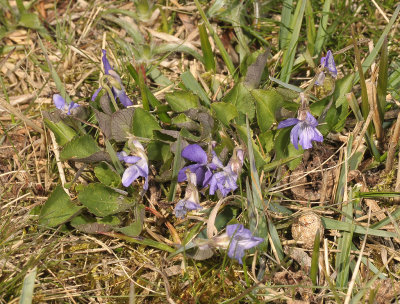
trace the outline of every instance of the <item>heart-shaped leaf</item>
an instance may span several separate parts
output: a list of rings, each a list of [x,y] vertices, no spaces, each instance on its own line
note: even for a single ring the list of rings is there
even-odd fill
[[[108,187],[102,184],[98,183],[93,183],[83,188],[80,192],[78,196],[79,201],[85,206],[87,207],[90,212],[97,216],[103,217],[117,213],[125,210],[128,208],[132,207],[132,202],[128,198]]]
[[[73,159],[74,158],[83,159],[92,155],[97,152],[101,151],[94,139],[89,135],[85,135],[83,136],[77,137],[65,145],[64,148],[60,154],[60,158],[63,160]]]
[[[61,186],[57,186],[52,193],[42,208],[39,217],[39,224],[49,227],[55,227],[64,223],[68,221],[78,213],[84,207],[75,205],[70,199],[70,198]]]

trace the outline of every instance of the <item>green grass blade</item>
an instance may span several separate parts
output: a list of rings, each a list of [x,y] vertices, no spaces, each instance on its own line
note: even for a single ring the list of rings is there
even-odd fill
[[[146,85],[145,88],[145,92],[146,92],[149,103],[153,108],[158,108],[156,107],[161,106],[161,102],[157,99]],[[136,70],[132,65],[133,64],[128,63],[126,67],[129,73],[135,81],[138,86],[139,84],[139,76]],[[159,112],[158,115],[161,121],[165,122],[166,123],[170,123],[171,119],[170,118],[166,112]]]
[[[279,34],[279,45],[280,49],[284,49],[288,43],[288,38],[290,31],[290,26],[292,18],[293,0],[286,0],[282,2],[284,3],[283,4],[281,16],[281,22]]]
[[[379,222],[372,225],[371,224],[371,229],[378,229],[383,227],[391,223],[391,219],[388,217],[386,217],[386,218],[380,221]],[[391,213],[391,217],[396,220],[400,218],[400,208],[398,208],[393,212]]]
[[[145,77],[145,69],[143,64],[139,67],[138,78],[138,84],[140,91],[142,99],[142,103],[143,107],[146,111],[150,111],[150,108],[146,90]],[[143,74],[142,72],[143,70]]]
[[[32,302],[34,287],[35,280],[37,272],[37,268],[35,267],[32,271],[25,276],[23,283],[19,304],[31,304]]]
[[[310,55],[314,53],[314,47],[316,36],[316,29],[315,25],[314,14],[311,2],[311,0],[307,0],[306,2],[305,15],[306,22],[307,36],[307,47],[309,51]]]
[[[108,236],[113,237],[130,242],[146,246],[148,246],[165,251],[171,253],[175,252],[175,249],[163,243],[158,242],[151,239],[144,238],[140,237],[131,237],[121,234],[117,233],[113,233],[105,232],[101,234],[103,234]]]
[[[355,96],[353,92],[346,94],[346,99],[355,116],[357,121],[359,122],[364,120],[362,114]],[[369,132],[366,132],[365,137],[366,142],[368,147],[371,152],[371,153],[377,161],[380,161],[380,155],[378,150]]]
[[[182,166],[182,159],[181,152],[182,150],[181,133],[179,133],[177,140],[176,150],[174,160],[173,167],[172,176],[169,194],[168,195],[168,201],[172,202],[175,196],[176,191],[177,179],[179,171]]]
[[[363,71],[360,52],[358,46],[355,35],[354,28],[352,28],[353,43],[356,62],[356,64],[358,68],[358,75],[360,80],[361,90],[361,111],[364,118],[365,119],[367,118],[370,110],[370,106],[369,106],[367,89],[364,75],[365,71]]]
[[[224,47],[222,42],[213,28],[209,22],[198,0],[194,0],[195,4],[204,23],[207,28],[208,31],[213,38],[217,47],[218,48],[225,63],[230,74],[233,76],[235,75],[235,68],[232,61]]]
[[[193,92],[194,94],[198,95],[201,101],[203,101],[203,104],[209,107],[211,103],[207,95],[207,94],[200,84],[199,84],[191,73],[190,71],[185,71],[181,76],[181,78],[186,88]]]
[[[327,29],[329,17],[330,12],[331,0],[325,0],[324,5],[322,11],[322,15],[316,36],[314,50],[314,55],[315,55],[319,54],[322,50],[322,46],[324,45],[325,40],[327,36]]]
[[[346,232],[350,232],[353,231],[354,233],[363,235],[367,233],[367,231],[365,227],[346,222],[338,221],[333,219],[322,217],[322,221],[326,229],[333,229]],[[383,230],[379,230],[378,228],[371,228],[368,230],[368,234],[373,236],[386,237],[390,238],[391,237],[397,237],[396,233],[388,231]],[[390,224],[390,220],[389,219],[386,224]]]
[[[396,21],[400,11],[400,5],[397,5],[396,9],[393,14],[389,22],[386,26],[379,39],[376,43],[374,48],[364,61],[362,64],[363,73],[365,73],[370,66],[371,66],[375,59],[383,44],[385,39],[389,32],[393,27],[394,22]],[[354,81],[354,84],[358,82],[359,80],[359,76],[358,78],[356,74],[356,77]]]
[[[283,261],[284,259],[284,254],[281,242],[280,243],[280,238],[276,228],[272,222],[270,221],[268,221],[268,228],[271,238],[272,242],[274,246],[278,257],[280,261]]]
[[[336,263],[335,267],[338,274],[336,280],[336,286],[343,288],[347,285],[349,277],[350,265],[350,251],[352,244],[353,233],[354,229],[352,224],[353,212],[353,204],[349,195],[349,200],[347,204],[343,206],[342,210],[345,217],[344,223],[345,222],[352,226],[349,232],[343,232],[342,236],[338,242],[338,252],[336,256]]]
[[[141,44],[145,42],[143,37],[138,27],[135,23],[131,22],[128,22],[120,18],[114,17],[115,16],[109,14],[103,13],[102,18],[115,23],[118,25],[127,32],[127,33],[133,40],[135,44]]]
[[[282,62],[282,69],[280,79],[284,82],[288,83],[289,81],[292,70],[298,42],[300,32],[304,14],[306,2],[308,0],[303,0],[298,2],[294,16],[293,15],[291,30],[292,28],[292,34],[288,36],[290,37],[290,42],[288,48],[284,52]]]
[[[253,205],[251,209],[256,210],[257,217],[249,219],[250,223],[250,227],[255,234],[255,235],[263,238],[267,240],[268,230],[266,219],[264,211],[264,203],[261,191],[261,187],[259,177],[256,166],[255,161],[251,134],[248,119],[246,119],[247,135],[248,143],[247,143],[249,159],[251,186],[252,203]],[[260,250],[266,250],[267,245],[266,241],[260,244]]]
[[[320,251],[319,253],[320,247],[320,230],[318,229],[316,234],[315,236],[313,249],[312,256],[310,272],[310,277],[313,284],[315,287],[317,284],[317,278],[319,266],[319,261]]]
[[[42,50],[44,55],[49,69],[51,73],[52,77],[61,96],[65,99],[68,104],[71,103],[71,99],[69,95],[66,92],[65,88],[51,62],[48,56],[46,49],[43,44],[42,41],[39,36],[37,36],[39,44]]]
[[[216,66],[213,51],[212,53],[211,45],[208,38],[208,34],[205,26],[204,23],[203,23],[198,26],[201,45],[204,61],[204,63],[206,71],[216,71]]]
[[[381,56],[379,66],[379,72],[377,86],[377,98],[379,115],[383,123],[384,120],[384,116],[386,103],[386,99],[388,83],[388,68],[389,64],[388,55],[388,41],[386,36],[382,46],[381,52]]]

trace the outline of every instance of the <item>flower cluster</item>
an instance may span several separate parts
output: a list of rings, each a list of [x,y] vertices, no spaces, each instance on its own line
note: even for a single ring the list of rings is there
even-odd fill
[[[124,171],[122,178],[122,183],[126,188],[133,183],[133,181],[142,176],[146,180],[143,187],[144,191],[148,189],[148,176],[149,172],[147,156],[145,152],[144,148],[140,142],[136,140],[132,140],[133,147],[133,151],[134,155],[128,156],[126,152],[124,151],[117,153],[119,160],[131,165]]]
[[[235,149],[234,153],[227,166],[223,166],[223,164],[214,151],[211,152],[211,161],[206,153],[198,144],[193,144],[183,148],[181,156],[194,163],[181,169],[178,175],[178,182],[182,182],[186,180],[186,170],[189,170],[195,174],[197,179],[197,185],[203,187],[210,186],[209,192],[211,195],[215,194],[216,190],[220,190],[221,194],[224,196],[237,189],[237,181],[238,175],[243,164],[243,150],[239,149]]]
[[[120,77],[112,68],[107,58],[106,54],[106,50],[102,50],[103,55],[102,59],[105,75],[107,75],[111,76],[112,80],[112,92],[114,96],[115,100],[116,99],[118,98],[122,105],[126,107],[133,105],[133,103],[130,99],[126,94],[125,89],[122,83],[122,81]],[[101,86],[100,88],[96,90],[92,97],[92,101],[94,101],[99,93],[103,88]]]

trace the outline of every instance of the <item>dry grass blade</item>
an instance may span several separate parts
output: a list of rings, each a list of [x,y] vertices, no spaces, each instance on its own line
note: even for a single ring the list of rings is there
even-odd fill
[[[1,98],[0,99],[0,107],[2,107],[7,111],[12,114],[16,116],[23,121],[26,125],[30,127],[36,131],[43,134],[44,132],[45,131],[30,119],[23,114],[22,112],[15,108],[5,100]]]

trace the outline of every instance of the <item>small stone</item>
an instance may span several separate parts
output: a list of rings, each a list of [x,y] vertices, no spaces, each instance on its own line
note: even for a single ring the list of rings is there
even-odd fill
[[[292,236],[295,241],[300,241],[303,243],[303,247],[308,249],[312,249],[314,245],[314,241],[316,234],[319,228],[320,234],[321,239],[324,233],[324,228],[321,220],[319,216],[313,212],[307,212],[299,217],[293,224],[291,229],[292,233]]]

